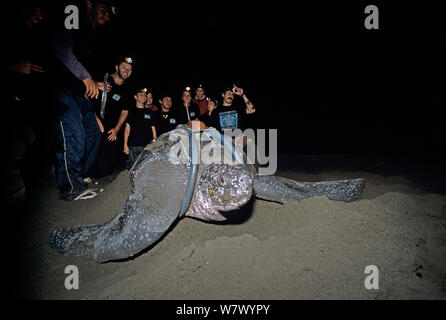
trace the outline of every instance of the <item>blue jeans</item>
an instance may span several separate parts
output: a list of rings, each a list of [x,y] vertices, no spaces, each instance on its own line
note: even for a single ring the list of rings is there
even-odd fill
[[[143,146],[129,146],[129,155],[127,164],[126,168],[129,169],[131,168],[137,159],[139,155],[143,152],[145,147]]]
[[[95,117],[92,106],[86,98],[75,95],[68,89],[62,89],[56,94],[57,102],[63,104],[66,109],[59,121],[58,140],[58,147],[56,153],[58,161],[58,175],[57,180],[59,191],[59,198],[66,200],[71,200],[81,192],[86,189],[87,185],[83,180],[87,172],[94,162],[99,148],[101,135],[100,130]]]

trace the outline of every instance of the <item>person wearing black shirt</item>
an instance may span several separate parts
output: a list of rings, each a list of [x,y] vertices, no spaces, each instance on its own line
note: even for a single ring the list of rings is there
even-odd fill
[[[230,88],[225,89],[222,93],[223,102],[221,106],[212,113],[211,118],[214,124],[217,124],[217,129],[223,132],[226,129],[244,129],[243,122],[247,115],[254,114],[256,110],[253,104],[247,97],[243,89],[238,87],[234,85],[232,89]],[[241,102],[234,99],[236,97],[241,97],[244,102],[244,106]]]
[[[139,155],[147,145],[157,138],[157,135],[152,111],[148,108],[144,107],[147,99],[147,89],[140,89],[134,97],[136,101],[136,108],[132,110],[126,124],[124,139],[124,153],[128,154],[129,158],[127,166],[129,168],[132,166]]]
[[[210,128],[219,128],[219,123],[218,125],[217,117],[213,116],[213,113],[217,113],[218,102],[216,99],[208,98],[207,99],[207,113],[204,114],[200,116],[200,120],[205,123],[206,126]]]
[[[107,98],[103,116],[101,116],[101,100],[96,100],[94,104],[96,119],[102,134],[100,146],[96,160],[92,168],[90,169],[89,176],[95,178],[101,178],[113,173],[115,170],[119,169],[123,161],[123,130],[121,130],[128,116],[130,107],[133,103],[132,92],[128,81],[133,71],[133,58],[127,57],[120,60],[115,67],[115,73],[108,78]]]
[[[161,106],[159,110],[154,113],[155,120],[156,126],[156,131],[159,136],[164,133],[168,132],[176,128],[179,123],[177,117],[177,116],[172,107],[172,100],[171,96],[167,94],[163,94],[159,102]]]
[[[177,113],[178,119],[179,124],[187,124],[191,121],[196,120],[199,118],[200,114],[200,110],[197,104],[192,102],[192,97],[190,89],[190,87],[186,87],[183,91],[181,100],[182,100],[177,110],[176,109]]]

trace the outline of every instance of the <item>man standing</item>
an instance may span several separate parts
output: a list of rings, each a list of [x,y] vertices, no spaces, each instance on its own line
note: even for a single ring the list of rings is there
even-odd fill
[[[178,114],[177,113],[179,124],[187,124],[191,121],[196,120],[198,119],[200,115],[200,111],[198,105],[192,102],[192,97],[190,89],[190,87],[186,87],[183,91],[181,100],[182,100],[181,104],[177,110]]]
[[[191,101],[194,103],[198,105],[200,111],[200,115],[203,115],[208,113],[208,100],[205,94],[205,91],[202,85],[200,84],[199,84],[196,90],[196,93],[195,98]]]
[[[127,57],[120,60],[115,66],[115,72],[108,80],[107,98],[104,112],[101,116],[101,101],[99,98],[94,104],[95,114],[102,136],[100,146],[96,160],[93,166],[90,170],[89,175],[94,178],[101,178],[111,174],[123,164],[123,126],[128,116],[130,107],[133,103],[132,98],[132,91],[129,85],[128,81],[133,71],[133,58]]]
[[[222,93],[223,101],[221,106],[217,109],[212,112],[212,122],[218,125],[218,130],[222,131],[226,129],[236,129],[238,128],[243,130],[244,128],[243,120],[245,120],[247,115],[255,113],[256,111],[255,107],[245,94],[243,89],[238,87],[234,85],[232,89],[230,88],[225,89]],[[238,101],[233,99],[237,96],[243,99],[245,105],[244,106]]]
[[[176,128],[179,123],[176,115],[172,109],[172,99],[170,95],[163,93],[159,102],[161,106],[159,110],[154,113],[155,124],[157,136],[159,136],[164,133],[168,132]]]
[[[101,135],[91,104],[89,100],[98,98],[100,89],[97,83],[93,80],[90,71],[94,62],[93,49],[96,41],[95,36],[96,32],[110,20],[111,12],[109,1],[105,0],[85,0],[79,7],[79,29],[62,29],[55,32],[52,43],[52,50],[57,58],[55,62],[54,86],[54,96],[59,110],[58,147],[56,151],[58,162],[57,179],[59,191],[59,199],[68,201],[82,199],[88,185],[84,180],[86,174],[94,162],[99,148]]]
[[[129,157],[127,167],[129,169],[131,168],[138,157],[147,145],[157,138],[156,130],[152,111],[144,106],[146,102],[148,90],[145,88],[139,90],[134,97],[136,101],[136,106],[130,115],[126,124],[124,139],[124,153],[128,154]]]

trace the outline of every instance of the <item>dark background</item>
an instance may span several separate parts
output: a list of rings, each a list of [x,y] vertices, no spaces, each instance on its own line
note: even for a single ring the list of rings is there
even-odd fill
[[[216,96],[220,90],[234,83],[243,88],[258,110],[251,124],[256,128],[278,128],[278,156],[287,154],[314,155],[309,158],[297,157],[289,163],[279,158],[279,166],[307,172],[318,166],[318,170],[333,168],[356,169],[368,172],[384,159],[388,164],[385,172],[392,175],[409,172],[417,183],[428,180],[428,184],[435,182],[435,190],[446,191],[443,177],[446,177],[443,151],[446,147],[443,110],[446,106],[444,12],[437,2],[377,1],[212,1],[205,3],[193,1],[120,1],[118,8],[118,14],[101,35],[102,47],[97,67],[104,72],[113,70],[117,56],[133,56],[135,61],[133,78],[135,85],[151,88],[154,92],[169,91],[178,98],[186,85],[195,86],[201,82],[212,96]],[[370,4],[378,5],[380,14],[380,30],[366,30],[364,26],[365,7]],[[9,33],[8,18],[12,19],[5,9],[2,24],[2,32]],[[7,217],[15,222],[22,217],[15,212]],[[3,126],[8,127],[8,117],[4,117]],[[323,161],[315,155],[328,156]],[[9,50],[7,42],[3,50]]]
[[[203,83],[211,95],[216,95],[221,88],[235,83],[244,89],[257,108],[254,127],[279,129],[279,153],[331,153],[360,152],[407,153],[439,153],[445,147],[442,112],[445,106],[444,37],[441,8],[426,2],[413,3],[400,1],[320,1],[304,2],[212,1],[211,5],[192,1],[186,2],[121,1],[117,17],[109,26],[104,48],[110,58],[110,52],[125,52],[135,57],[135,80],[143,86],[158,90],[168,90],[180,96],[181,87]],[[380,30],[366,30],[364,26],[365,8],[369,4],[376,4],[380,11]]]
[[[179,98],[183,87],[203,84],[209,95],[220,97],[220,90],[235,83],[243,88],[258,110],[249,125],[255,128],[278,128],[279,153],[320,154],[363,152],[390,154],[432,155],[433,160],[445,147],[442,110],[445,106],[445,69],[444,62],[446,41],[443,12],[438,2],[378,1],[236,1],[155,1],[115,0],[118,13],[101,33],[97,60],[98,80],[102,79],[105,71],[112,71],[117,57],[130,56],[135,60],[133,79],[135,85],[152,89],[155,94],[166,91]],[[379,30],[368,30],[364,27],[365,7],[371,3],[379,7]],[[63,15],[64,2],[41,1],[51,14]],[[7,14],[2,21],[2,31],[8,33],[7,20],[14,18]]]

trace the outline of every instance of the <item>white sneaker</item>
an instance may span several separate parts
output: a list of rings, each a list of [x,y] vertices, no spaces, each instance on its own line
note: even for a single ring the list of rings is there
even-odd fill
[[[84,178],[83,181],[88,184],[93,184],[98,185],[98,181],[91,179],[93,178],[88,177],[86,178]]]
[[[104,189],[88,189],[86,190],[77,196],[74,200],[84,200],[91,199],[95,197],[100,193],[103,192]]]

